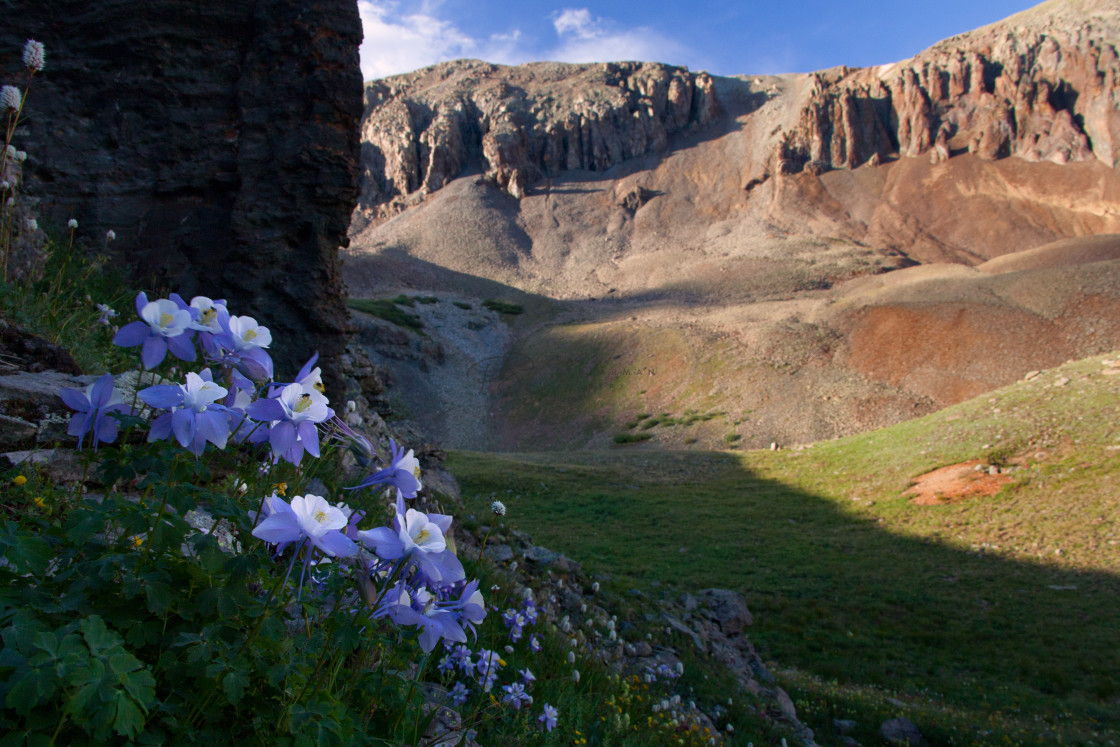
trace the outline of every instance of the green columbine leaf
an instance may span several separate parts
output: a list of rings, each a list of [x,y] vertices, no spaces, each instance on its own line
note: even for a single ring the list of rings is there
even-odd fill
[[[52,548],[45,540],[40,537],[28,534],[11,522],[4,522],[4,532],[0,537],[0,551],[18,574],[29,573],[40,575],[45,572],[50,561],[54,555]]]
[[[243,671],[237,670],[233,670],[223,678],[222,683],[223,690],[231,704],[237,704],[243,696],[246,689],[249,684],[249,678]]]

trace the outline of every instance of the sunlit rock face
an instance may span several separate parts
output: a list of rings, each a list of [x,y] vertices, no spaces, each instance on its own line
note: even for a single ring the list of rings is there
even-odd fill
[[[992,25],[945,40],[913,58],[895,64],[863,69],[840,68],[815,74],[813,92],[797,127],[789,131],[776,154],[777,168],[788,173],[804,169],[851,168],[895,154],[912,157],[927,153],[936,162],[966,151],[988,161],[1013,156],[1029,161],[1068,162],[1098,160],[1112,167],[1120,164],[1120,63],[1114,43],[1120,31],[1120,10],[1111,2],[1092,0],[1069,7],[1049,2]]]
[[[337,262],[356,197],[362,86],[358,57],[362,28],[354,0],[264,0],[246,3],[197,3],[178,0],[52,0],[9,3],[0,37],[0,73],[5,83],[24,85],[20,51],[27,37],[46,44],[46,67],[32,80],[25,117],[15,143],[28,153],[26,193],[39,199],[40,223],[62,236],[68,218],[79,219],[78,244],[92,251],[108,249],[115,262],[141,286],[228,299],[231,310],[258,318],[273,330],[278,376],[293,374],[300,361],[319,349],[329,390],[335,388],[347,321]],[[104,236],[111,229],[117,238],[107,245]]]
[[[356,225],[400,212],[413,199],[435,191],[470,167],[480,170],[516,198],[542,179],[570,170],[604,171],[630,158],[667,151],[671,136],[715,121],[722,113],[711,76],[659,63],[631,62],[588,64],[537,63],[508,67],[472,60],[459,60],[368,83],[365,94],[366,109],[362,132],[364,178]]]

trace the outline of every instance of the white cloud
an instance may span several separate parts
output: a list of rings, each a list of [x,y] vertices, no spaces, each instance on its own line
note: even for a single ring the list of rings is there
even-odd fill
[[[402,11],[402,3],[393,0],[357,0],[364,31],[364,41],[360,49],[361,69],[366,80],[411,71],[443,61],[471,57],[501,64],[518,64],[532,60],[552,60],[566,62],[593,62],[627,60],[641,60],[686,64],[688,50],[684,46],[645,27],[620,29],[608,19],[593,17],[588,8],[567,8],[552,14],[551,19],[557,38],[553,45],[537,45],[518,29],[482,37],[473,37],[457,28],[453,22],[440,17],[442,0],[423,0],[416,12]]]
[[[647,27],[637,27],[629,29],[616,29],[614,24],[608,19],[593,17],[587,8],[567,8],[553,15],[553,25],[559,39],[559,44],[548,52],[548,59],[566,62],[594,62],[628,60],[651,61],[684,64],[689,52],[683,45],[668,38]]]
[[[555,15],[553,19],[553,24],[557,34],[562,37],[566,35],[571,35],[581,39],[589,39],[601,35],[601,21],[593,22],[588,8],[580,9],[566,9]]]

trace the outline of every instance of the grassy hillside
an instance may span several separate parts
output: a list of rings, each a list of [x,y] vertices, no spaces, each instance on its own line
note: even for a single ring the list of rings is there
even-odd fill
[[[834,740],[832,718],[855,718],[862,743],[875,743],[878,722],[895,714],[911,717],[933,743],[1108,744],[1120,734],[1120,609],[1114,604],[1120,589],[1120,425],[1120,368],[1116,354],[1076,362],[920,419],[795,451],[724,453],[613,449],[600,452],[499,455],[455,453],[450,462],[470,505],[500,494],[515,521],[538,541],[612,576],[616,585],[694,590],[719,585],[742,591],[756,619],[750,637],[782,673],[803,718],[826,744]],[[923,472],[971,460],[1003,469],[999,493],[917,506],[904,491]]]

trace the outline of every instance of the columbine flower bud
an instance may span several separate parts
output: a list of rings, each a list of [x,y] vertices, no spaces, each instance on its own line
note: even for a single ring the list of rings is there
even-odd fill
[[[27,157],[27,152],[20,150],[15,153],[15,157],[17,161],[22,162],[26,161]]]
[[[106,234],[106,240],[109,241],[115,240],[116,236],[115,231],[111,230],[108,230]]]
[[[597,581],[592,584],[591,588],[593,593],[598,593],[600,589],[600,585]]]
[[[578,670],[573,670],[571,678],[573,683],[579,683],[580,679],[580,674]]]
[[[4,85],[0,90],[0,108],[10,111],[15,111],[20,108],[22,97],[19,89],[14,86],[8,85]]]
[[[78,228],[78,221],[75,219],[70,219],[67,224],[68,228],[73,230]]]
[[[498,516],[504,516],[506,513],[506,508],[504,504],[500,501],[494,501],[491,505],[491,509],[494,514]]]
[[[24,47],[22,58],[23,62],[27,68],[33,71],[41,71],[44,66],[45,52],[44,45],[40,42],[28,39]]]
[[[574,664],[576,656],[574,651],[569,651],[567,655],[567,660],[569,664]]]

